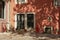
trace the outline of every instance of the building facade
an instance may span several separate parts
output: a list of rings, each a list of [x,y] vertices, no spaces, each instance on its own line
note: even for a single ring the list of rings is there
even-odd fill
[[[4,20],[5,18],[8,23],[7,22],[7,26],[8,30],[10,27],[16,29],[17,30],[24,29],[29,30],[34,29],[36,32],[41,33],[47,33],[58,34],[60,30],[59,23],[59,19],[60,7],[59,6],[60,4],[55,2],[57,1],[55,0],[5,0],[7,1],[3,1],[5,2],[4,9]]]

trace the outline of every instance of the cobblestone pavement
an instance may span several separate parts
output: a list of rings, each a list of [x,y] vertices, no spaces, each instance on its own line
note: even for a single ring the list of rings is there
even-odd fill
[[[59,37],[55,35],[56,36],[52,35],[51,37],[51,35],[43,34],[36,34],[38,35],[31,33],[33,34],[27,33],[22,34],[12,33],[0,33],[0,40],[60,40],[60,38]]]

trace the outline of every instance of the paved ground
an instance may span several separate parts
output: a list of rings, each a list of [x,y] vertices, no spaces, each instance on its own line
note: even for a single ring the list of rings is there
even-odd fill
[[[60,38],[59,37],[55,35],[45,34],[39,34],[29,33],[30,32],[22,34],[12,33],[0,33],[0,40],[60,40]]]

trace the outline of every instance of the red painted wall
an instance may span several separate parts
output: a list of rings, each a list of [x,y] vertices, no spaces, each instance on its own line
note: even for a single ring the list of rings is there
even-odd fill
[[[54,0],[28,0],[28,3],[24,4],[16,4],[15,8],[14,6],[14,11],[19,13],[22,12],[35,12],[35,15],[36,27],[40,27],[39,28],[40,33],[43,33],[44,27],[44,25],[48,25],[46,26],[51,25],[54,29],[53,33],[55,34],[59,32],[56,32],[57,28],[60,32],[59,21],[59,19],[60,7],[54,6]],[[51,16],[52,17],[52,21],[50,23],[48,20],[48,16]]]

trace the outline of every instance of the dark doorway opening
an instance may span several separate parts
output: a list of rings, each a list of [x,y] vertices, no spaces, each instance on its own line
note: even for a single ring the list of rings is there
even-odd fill
[[[50,34],[51,34],[51,27],[47,26],[45,29],[45,33]]]
[[[5,2],[4,1],[0,1],[0,18],[4,18],[4,12]]]
[[[27,14],[27,28],[34,28],[34,14]]]

